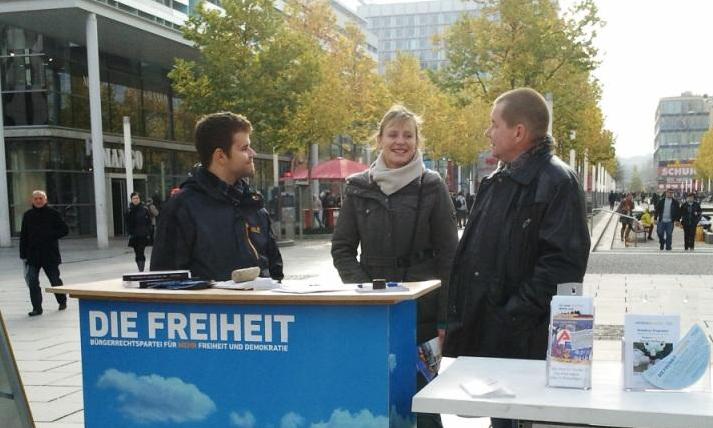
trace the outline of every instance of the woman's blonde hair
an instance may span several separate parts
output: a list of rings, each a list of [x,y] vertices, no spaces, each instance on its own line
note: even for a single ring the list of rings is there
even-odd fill
[[[411,111],[401,104],[394,104],[385,114],[382,118],[379,124],[379,131],[374,135],[374,139],[378,144],[378,138],[382,136],[385,128],[391,123],[395,121],[397,122],[412,121],[414,122],[416,133],[416,141],[418,146],[421,142],[421,138],[419,134],[419,127],[423,122],[422,118]]]

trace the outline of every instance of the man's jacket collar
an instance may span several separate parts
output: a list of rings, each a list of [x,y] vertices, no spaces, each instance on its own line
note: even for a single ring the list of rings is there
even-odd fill
[[[216,199],[226,201],[243,207],[254,206],[263,207],[263,199],[260,193],[251,188],[246,181],[242,179],[233,185],[230,185],[224,182],[201,165],[197,165],[189,174],[188,178],[181,186],[181,188],[198,188],[204,193]]]
[[[509,165],[501,163],[493,175],[498,174],[508,175],[514,181],[522,185],[527,185],[533,180],[539,171],[545,164],[549,162],[553,155],[552,151],[553,143],[551,137],[547,136],[542,140],[537,142],[533,148],[523,153],[510,163]]]

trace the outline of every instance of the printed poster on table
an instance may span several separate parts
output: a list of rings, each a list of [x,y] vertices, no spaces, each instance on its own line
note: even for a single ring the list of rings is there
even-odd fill
[[[548,342],[547,367],[547,385],[552,387],[591,388],[591,368],[593,347],[594,313],[593,301],[592,297],[576,296],[554,296],[551,303],[551,309],[550,332]]]
[[[646,315],[626,314],[625,319],[623,346],[623,353],[624,385],[625,389],[643,390],[657,388],[646,380],[642,374],[660,362],[674,351],[674,347],[680,337],[680,316],[656,315]]]

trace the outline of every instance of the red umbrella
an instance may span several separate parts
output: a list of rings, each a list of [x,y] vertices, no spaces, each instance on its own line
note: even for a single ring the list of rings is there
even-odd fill
[[[311,179],[330,180],[342,180],[351,175],[368,169],[367,165],[339,157],[338,158],[327,161],[317,165],[313,168],[310,177]]]
[[[308,169],[303,166],[299,166],[293,171],[288,171],[284,173],[280,180],[284,180],[289,178],[293,180],[306,180],[308,177]]]

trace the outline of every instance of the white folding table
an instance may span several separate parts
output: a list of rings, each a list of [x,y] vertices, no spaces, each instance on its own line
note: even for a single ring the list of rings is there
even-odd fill
[[[433,381],[413,397],[412,406],[413,412],[450,414],[479,417],[491,417],[561,423],[576,425],[597,425],[619,427],[673,428],[713,428],[713,395],[709,392],[680,392],[658,391],[635,392],[623,390],[621,362],[597,361],[593,363],[592,386],[590,390],[551,388],[546,386],[546,361],[531,360],[460,357]],[[461,388],[461,383],[474,378],[488,378],[495,379],[515,393],[515,398],[473,398]]]

